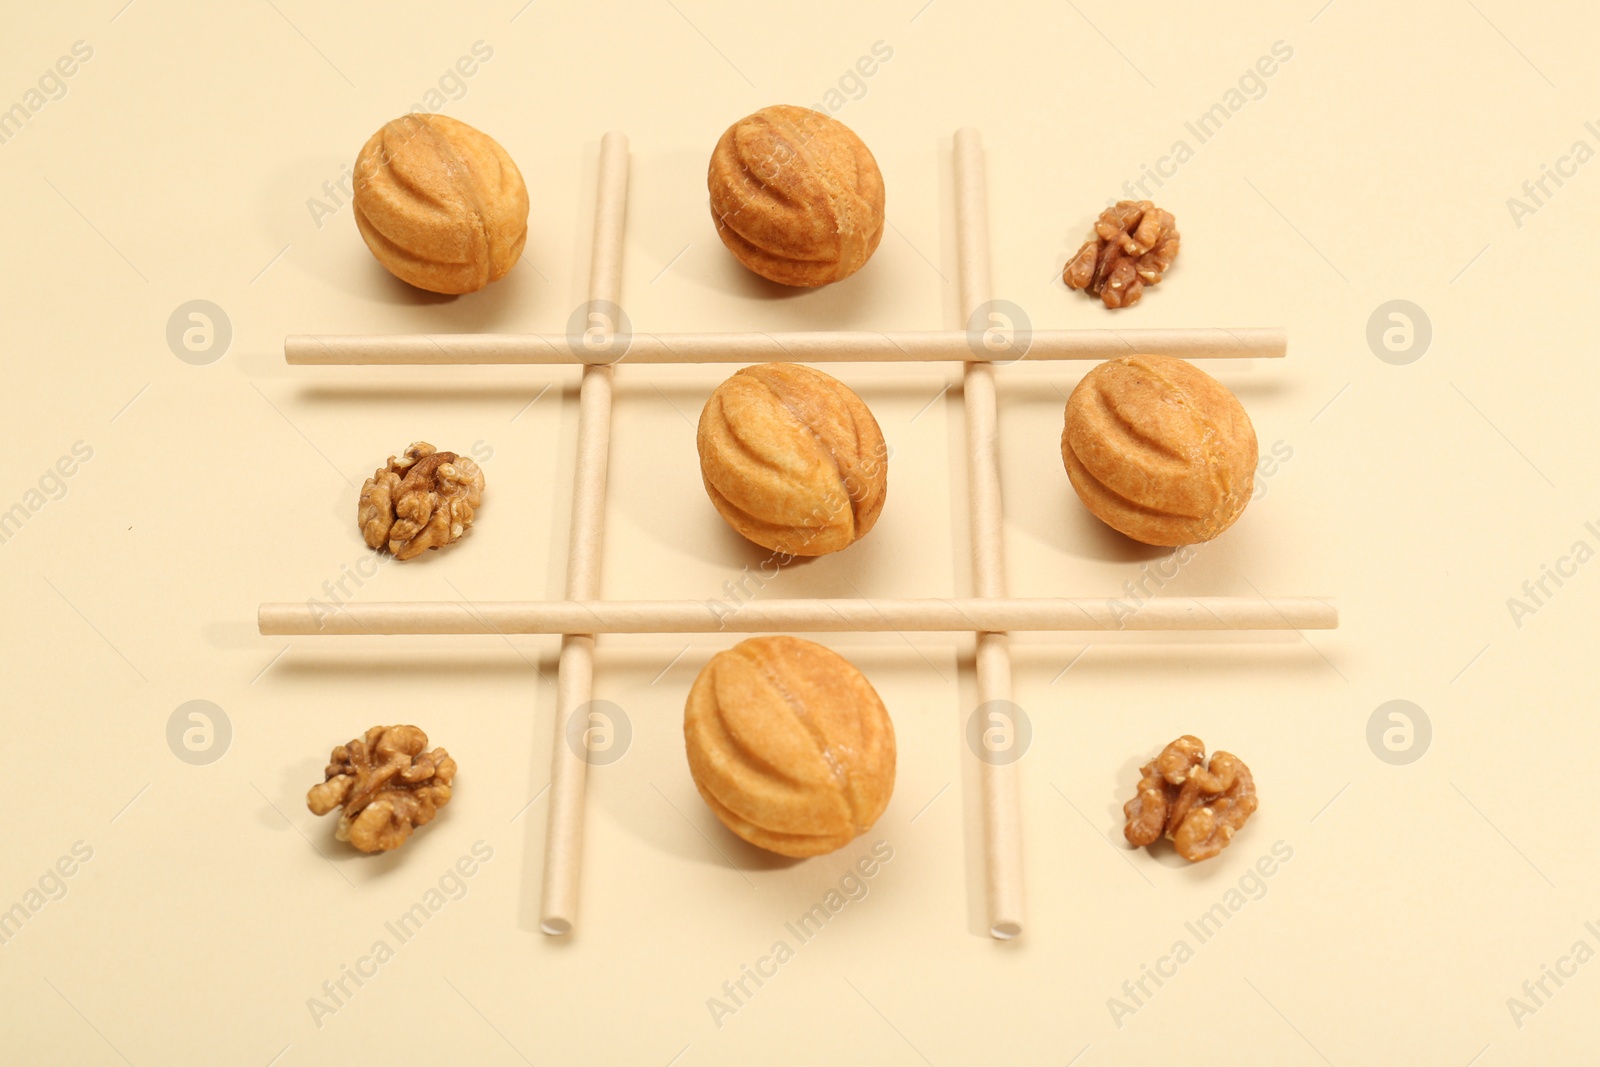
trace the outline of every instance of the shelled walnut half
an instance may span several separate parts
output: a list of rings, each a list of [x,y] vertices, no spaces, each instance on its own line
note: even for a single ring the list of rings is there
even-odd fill
[[[451,798],[456,764],[443,747],[427,751],[428,736],[415,725],[373,726],[364,736],[333,748],[324,781],[308,790],[307,805],[314,814],[324,815],[342,806],[335,837],[367,853],[392,850],[405,843],[415,827],[426,825]]]
[[[381,550],[387,548],[397,559],[407,560],[460,539],[471,526],[485,486],[482,470],[472,460],[451,452],[439,452],[428,442],[414,442],[400,457],[390,456],[385,467],[377,470],[364,484],[359,498],[358,523],[367,546]]]
[[[1069,288],[1083,290],[1101,298],[1106,307],[1114,309],[1131,306],[1139,301],[1145,286],[1159,283],[1179,252],[1180,238],[1172,214],[1147,201],[1121,201],[1103,211],[1094,225],[1094,234],[1065,266],[1062,278]]]
[[[1155,759],[1144,765],[1136,796],[1124,805],[1126,839],[1135,846],[1147,846],[1163,836],[1173,841],[1177,852],[1192,863],[1213,857],[1224,849],[1258,806],[1253,777],[1244,763],[1232,754],[1218,750],[1206,766],[1204,743],[1187,734],[1170,743]]]

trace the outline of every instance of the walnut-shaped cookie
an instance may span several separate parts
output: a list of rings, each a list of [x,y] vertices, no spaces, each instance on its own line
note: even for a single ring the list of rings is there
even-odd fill
[[[471,293],[506,275],[517,262],[526,241],[529,198],[523,179],[512,159],[494,139],[459,120],[436,114],[409,114],[384,125],[361,149],[354,168],[353,211],[360,233],[377,260],[399,279],[425,290],[447,294]]]
[[[334,836],[368,853],[396,849],[407,841],[415,828],[427,824],[452,797],[452,783],[458,767],[443,747],[427,751],[428,736],[415,725],[374,726],[363,736],[333,749],[323,782],[311,788],[306,798],[309,809],[318,816],[342,808]]]
[[[1183,858],[1195,863],[1219,854],[1257,809],[1258,801],[1252,774],[1240,759],[1228,752],[1214,752],[1207,766],[1204,743],[1192,735],[1184,735],[1165,747],[1159,755],[1141,768],[1141,779],[1135,797],[1124,805],[1126,839],[1136,847],[1149,845],[1165,835]]]
[[[888,450],[878,424],[863,401],[846,385],[825,373],[796,364],[772,363],[745,368],[722,383],[707,401],[698,423],[697,442],[704,485],[715,507],[737,532],[763,547],[792,556],[817,556],[844,549],[866,534],[876,522],[886,499]]]
[[[1226,387],[1184,360],[1156,355],[1134,355],[1104,362],[1085,375],[1068,399],[1061,450],[1068,477],[1084,505],[1101,520],[1136,541],[1159,546],[1180,546],[1214,539],[1238,519],[1253,495],[1258,453],[1255,431],[1242,405]]]
[[[485,482],[481,468],[470,459],[451,452],[440,452],[427,442],[413,442],[400,457],[390,456],[385,467],[378,469],[363,485],[358,504],[358,524],[368,547],[390,551],[397,559],[407,560],[460,539],[470,528],[481,503]]]
[[[734,833],[758,847],[792,857],[815,856],[839,849],[870,828],[887,806],[894,784],[896,752],[893,725],[877,693],[863,675],[843,657],[816,643],[788,636],[752,638],[714,656],[696,678],[687,701],[684,726],[689,768],[700,794],[719,819]]]
[[[815,287],[846,278],[861,268],[879,245],[884,229],[885,187],[873,154],[851,129],[827,115],[803,107],[780,105],[764,108],[734,123],[720,138],[711,157],[708,174],[711,211],[721,240],[743,265],[767,279],[790,286]]]

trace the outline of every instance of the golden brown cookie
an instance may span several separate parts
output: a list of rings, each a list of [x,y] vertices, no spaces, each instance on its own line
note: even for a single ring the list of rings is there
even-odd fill
[[[793,556],[816,556],[844,549],[866,534],[876,522],[885,501],[887,484],[887,447],[874,417],[861,399],[843,383],[824,373],[798,364],[773,363],[744,368],[721,384],[711,395],[700,416],[697,441],[704,484],[713,504],[735,531],[767,548]]]
[[[686,704],[684,727],[689,767],[699,793],[721,821],[738,836],[759,847],[791,857],[815,856],[839,849],[871,827],[887,806],[894,784],[896,751],[893,725],[877,693],[863,675],[844,658],[819,644],[786,635],[750,639],[712,657],[696,679]]]
[[[1133,539],[1152,545],[1177,546],[1211,540],[1237,520],[1253,494],[1258,445],[1251,421],[1237,398],[1223,385],[1184,360],[1156,355],[1136,355],[1108,361],[1088,372],[1068,398],[1061,449],[1068,476],[1084,505],[1104,522]]]
[[[862,267],[882,240],[886,189],[873,155],[852,130],[827,115],[802,107],[781,105],[764,108],[736,122],[722,136],[712,154],[708,175],[711,209],[720,238],[741,263],[764,278],[786,285],[812,287],[844,279]]]
[[[463,122],[442,115],[409,114],[384,125],[362,148],[355,165],[353,207],[358,228],[372,253],[396,277],[422,289],[451,295],[475,291],[507,274],[517,262],[526,240],[529,199],[521,174],[509,156],[495,140]]]

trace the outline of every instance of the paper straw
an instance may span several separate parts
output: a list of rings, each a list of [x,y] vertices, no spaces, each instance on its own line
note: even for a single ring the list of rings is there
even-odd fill
[[[581,872],[587,762],[566,743],[568,717],[592,700],[595,638],[590,630],[581,628],[564,636],[559,656],[548,823],[541,900],[541,929],[548,935],[567,935],[575,925]],[[608,366],[586,365],[580,383],[576,460],[566,595],[575,601],[598,597],[603,542],[612,395],[612,369]],[[614,131],[603,136],[600,149],[590,288],[591,309],[604,303],[614,307],[619,299],[628,174],[628,142],[625,135]]]
[[[978,597],[1005,597],[1004,537],[997,446],[997,409],[993,366],[985,362],[967,362],[962,376],[968,453],[968,486],[974,586]],[[980,780],[989,930],[996,939],[1011,939],[1021,934],[1024,922],[1018,792],[1014,763],[980,758]],[[978,131],[966,127],[954,135],[955,188],[960,301],[963,315],[969,317],[991,298],[984,155]],[[1009,639],[1003,631],[985,629],[977,634],[976,677],[980,707],[1012,700]]]
[[[902,332],[832,331],[773,333],[634,333],[621,335],[601,352],[584,343],[584,334],[298,335],[285,337],[285,360],[293,365],[442,365],[509,364],[555,365],[616,362],[650,364],[798,362],[989,362],[1003,364],[1019,361],[1102,360],[1132,354],[1160,354],[1186,359],[1280,358],[1286,354],[1286,331],[1280,327],[1090,330],[1043,330],[1016,334],[1010,347],[986,346],[983,331]]]
[[[268,635],[413,635],[619,633],[895,632],[1320,630],[1338,627],[1337,604],[1326,598],[1157,597],[1148,599],[1116,598],[795,599],[642,601],[456,602],[349,603],[333,606],[322,602],[261,604],[258,617],[259,632]]]

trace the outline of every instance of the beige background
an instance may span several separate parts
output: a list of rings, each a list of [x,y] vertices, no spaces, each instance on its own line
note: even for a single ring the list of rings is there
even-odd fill
[[[1106,4],[730,4],[709,0],[357,5],[107,1],[13,8],[0,44],[0,107],[16,101],[80,39],[94,54],[0,151],[7,356],[0,510],[20,502],[79,440],[94,453],[0,550],[7,813],[0,839],[0,909],[19,903],[78,841],[93,855],[0,951],[7,1062],[249,1065],[455,1059],[480,1063],[1112,1063],[1201,1053],[1249,1064],[1547,1064],[1591,1061],[1600,963],[1587,962],[1518,1021],[1506,1003],[1600,926],[1591,776],[1598,565],[1585,564],[1518,626],[1506,603],[1581,540],[1600,548],[1591,411],[1600,376],[1588,349],[1600,164],[1582,167],[1518,225],[1506,203],[1600,120],[1588,6],[1478,0]],[[554,703],[554,639],[266,639],[253,632],[259,600],[307,600],[369,558],[352,521],[360,479],[416,437],[484,456],[489,500],[467,543],[346,587],[362,600],[553,598],[562,586],[577,375],[533,369],[289,369],[280,354],[286,332],[559,331],[584,295],[597,138],[615,128],[633,139],[624,301],[637,329],[956,328],[949,135],[970,123],[988,146],[996,294],[1020,303],[1036,327],[1287,325],[1289,360],[1212,368],[1247,404],[1263,446],[1293,450],[1235,529],[1196,555],[1164,593],[1337,595],[1344,628],[1302,635],[1027,635],[1016,642],[1016,692],[1035,729],[1021,772],[1030,927],[1016,944],[980,936],[974,763],[961,734],[975,699],[968,638],[887,634],[829,638],[875,682],[895,716],[902,758],[894,801],[872,834],[835,857],[776,864],[723,832],[695,796],[681,753],[680,708],[691,678],[723,639],[605,638],[596,693],[625,709],[634,737],[623,759],[592,772],[580,932],[561,942],[535,932]],[[342,204],[318,226],[308,206],[380,123],[412,107],[479,40],[494,53],[443,109],[495,135],[523,168],[534,203],[523,264],[484,294],[442,301],[406,289],[376,267]],[[704,160],[725,125],[768,102],[817,103],[880,40],[894,53],[836,113],[868,142],[885,172],[892,229],[865,271],[821,293],[778,294],[739,269],[717,242],[705,205]],[[725,530],[698,487],[691,423],[721,371],[625,368],[619,372],[604,590],[614,597],[710,597],[761,556]],[[967,591],[960,405],[954,369],[845,367],[895,448],[888,508],[872,537],[847,553],[786,571],[759,595],[950,595]],[[1112,595],[1162,557],[1108,534],[1075,501],[1056,453],[1063,400],[1083,368],[1022,364],[1000,382],[1011,589],[1019,594]],[[1059,268],[1105,200],[1158,159],[1279,40],[1294,54],[1157,193],[1184,232],[1182,259],[1142,306],[1116,316],[1060,286]],[[331,746],[376,722],[417,721],[462,764],[457,801],[399,855],[352,855],[302,803]],[[1264,806],[1222,859],[1192,869],[1121,845],[1119,814],[1142,757],[1187,730],[1255,767]],[[308,1005],[480,841],[493,856],[321,1025]],[[167,349],[167,316],[196,297],[225,308],[234,338],[220,362],[192,367]],[[1392,298],[1425,308],[1433,344],[1408,366],[1380,362],[1365,340],[1369,315]],[[1368,716],[1392,698],[1419,704],[1434,730],[1424,758],[1395,767],[1368,748]],[[191,766],[168,748],[167,719],[193,698],[222,707],[233,735],[221,760]],[[808,944],[785,930],[880,839],[894,859]],[[1279,841],[1293,855],[1205,945],[1184,926],[1224,898]],[[796,954],[719,1027],[706,1003],[782,938]],[[1183,939],[1195,954],[1131,1015],[1107,1004]]]

